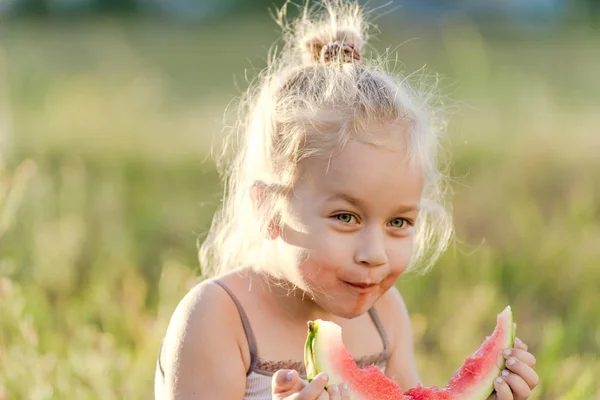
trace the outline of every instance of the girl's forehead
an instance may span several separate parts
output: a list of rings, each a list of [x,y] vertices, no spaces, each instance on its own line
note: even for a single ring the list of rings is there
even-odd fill
[[[350,140],[341,148],[332,150],[328,155],[319,155],[308,158],[302,161],[300,167],[301,175],[307,177],[312,177],[319,176],[326,177],[330,176],[338,178],[359,173],[363,175],[376,172],[388,174],[396,173],[409,167],[408,157],[404,146],[398,145],[378,145],[356,140]]]
[[[381,193],[387,193],[393,195],[397,192],[411,192],[420,194],[422,186],[422,172],[411,164],[403,147],[378,146],[357,141],[349,141],[345,147],[329,157],[315,157],[304,160],[300,170],[300,182],[320,191],[354,193],[361,197]]]

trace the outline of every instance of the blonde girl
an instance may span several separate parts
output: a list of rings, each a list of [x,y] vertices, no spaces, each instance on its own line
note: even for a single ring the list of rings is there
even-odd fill
[[[279,15],[284,34],[284,46],[243,99],[238,129],[231,138],[236,150],[226,166],[226,190],[222,209],[216,214],[208,237],[201,247],[201,266],[212,275],[190,291],[175,310],[160,351],[155,380],[156,399],[262,400],[277,399],[313,400],[350,398],[347,384],[326,386],[325,373],[307,385],[302,360],[307,321],[318,318],[333,321],[343,328],[345,343],[361,367],[374,363],[407,390],[420,382],[415,363],[410,320],[401,295],[393,284],[407,269],[428,268],[445,248],[451,234],[451,221],[445,202],[444,178],[438,165],[440,125],[427,104],[427,95],[411,89],[404,80],[383,70],[381,60],[368,61],[364,51],[368,30],[361,7],[355,3],[332,0],[303,8],[294,23],[284,22],[285,8]],[[537,383],[533,357],[522,343],[511,349],[507,370],[498,377],[492,397],[498,400],[527,399]]]

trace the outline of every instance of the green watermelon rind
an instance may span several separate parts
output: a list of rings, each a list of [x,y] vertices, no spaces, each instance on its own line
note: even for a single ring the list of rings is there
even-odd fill
[[[341,337],[341,328],[336,324],[331,322],[320,320],[308,321],[308,333],[304,351],[307,381],[310,383],[320,372],[327,372],[329,379],[329,384],[337,384],[342,382],[341,378],[329,361],[328,356],[323,356],[326,352],[323,345],[329,342],[328,338],[332,335]],[[318,335],[322,340],[317,340]],[[328,389],[328,384],[324,386]]]
[[[314,344],[316,336],[318,329],[318,324],[312,320],[307,323],[308,327],[308,331],[307,338],[305,343],[304,356],[304,362],[306,370],[307,378],[308,382],[311,382],[318,373],[316,363],[314,357]]]

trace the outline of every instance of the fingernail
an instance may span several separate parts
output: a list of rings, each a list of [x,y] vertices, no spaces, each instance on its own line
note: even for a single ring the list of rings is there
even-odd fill
[[[503,352],[504,356],[506,357],[510,356],[512,351],[510,350],[512,349],[505,349]]]
[[[328,374],[324,373],[322,376],[322,379],[326,382],[328,382],[329,378]]]
[[[332,385],[331,388],[332,391],[337,393],[338,391],[339,393],[339,389],[337,385]]]
[[[506,364],[509,366],[510,366],[514,365],[516,361],[515,360],[514,358],[511,358],[507,360]]]
[[[503,379],[499,377],[498,377],[495,379],[496,383],[501,384],[503,381]]]
[[[518,338],[515,339],[515,344],[519,344],[523,342]]]
[[[292,380],[293,374],[293,372],[292,371],[288,371],[286,374],[285,378],[288,382]]]
[[[502,374],[502,376],[506,377],[510,374],[509,373],[507,370],[503,370],[501,374]]]
[[[344,390],[348,390],[349,388],[348,384],[347,383],[343,383],[343,385],[342,385]]]

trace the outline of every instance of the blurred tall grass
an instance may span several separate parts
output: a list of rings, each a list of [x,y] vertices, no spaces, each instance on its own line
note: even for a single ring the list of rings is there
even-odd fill
[[[5,22],[0,27],[2,64],[0,91],[7,101],[2,106],[4,148],[0,182],[0,399],[151,399],[156,352],[172,310],[187,289],[198,281],[197,239],[203,237],[222,192],[209,152],[213,134],[219,135],[223,113],[230,100],[244,88],[244,69],[263,67],[267,48],[277,34],[269,20],[246,18],[202,27],[105,19],[67,25],[47,22]],[[496,313],[511,303],[519,325],[518,334],[536,354],[541,383],[533,399],[600,400],[600,157],[599,34],[581,29],[534,35],[488,35],[465,20],[431,29],[421,26],[381,26],[384,35],[373,44],[381,51],[386,43],[399,44],[397,69],[424,71],[430,83],[439,71],[441,92],[448,96],[451,113],[447,149],[454,162],[452,169],[457,240],[428,276],[405,276],[398,284],[412,312],[420,371],[426,385],[441,385],[493,328]]]

